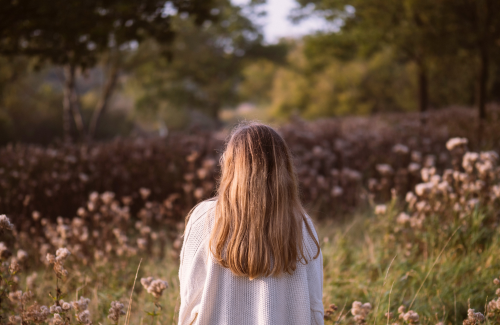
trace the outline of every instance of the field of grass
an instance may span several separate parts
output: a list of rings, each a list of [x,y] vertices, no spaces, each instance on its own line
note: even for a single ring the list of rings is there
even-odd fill
[[[371,303],[371,309],[366,318],[366,323],[385,324],[387,310],[398,316],[397,310],[401,305],[418,313],[420,320],[413,324],[461,324],[466,316],[469,307],[486,314],[485,307],[495,296],[495,292],[500,286],[493,283],[494,279],[500,277],[500,228],[479,231],[486,215],[476,210],[470,217],[472,226],[468,231],[457,225],[449,236],[435,231],[439,220],[433,220],[424,232],[425,251],[421,251],[409,242],[405,244],[391,240],[391,228],[396,225],[390,209],[385,216],[363,211],[347,217],[342,221],[319,221],[315,223],[321,240],[324,262],[324,303],[326,310],[331,303],[338,307],[326,323],[356,324],[352,312],[353,302]],[[132,295],[129,319],[129,324],[176,324],[179,301],[178,263],[174,256],[161,259],[139,254],[129,258],[116,258],[100,265],[96,262],[85,266],[73,259],[64,264],[69,274],[58,280],[51,266],[40,267],[27,273],[18,272],[17,289],[24,291],[31,288],[35,298],[25,305],[30,305],[35,301],[48,306],[52,305],[59,286],[61,293],[59,298],[65,301],[77,301],[81,296],[91,299],[88,308],[94,324],[114,324],[107,317],[111,302],[120,301],[127,307]],[[148,275],[168,281],[168,287],[158,301],[143,288],[139,280]],[[499,314],[497,310],[486,324],[498,324]],[[78,324],[71,309],[68,314],[72,320],[68,324]],[[32,276],[34,271],[37,275],[33,285],[26,278]],[[167,255],[175,254],[174,248],[167,248]],[[13,310],[2,309],[8,316]],[[125,315],[118,324],[125,324]],[[155,311],[159,316],[150,316]],[[134,287],[136,272],[138,276]]]

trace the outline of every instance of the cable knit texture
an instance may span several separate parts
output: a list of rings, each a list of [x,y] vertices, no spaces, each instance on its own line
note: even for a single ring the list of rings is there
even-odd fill
[[[297,268],[292,275],[286,273],[276,277],[260,277],[250,281],[247,277],[234,275],[230,270],[216,263],[212,258],[208,247],[210,234],[214,220],[215,201],[211,200],[200,203],[193,212],[186,228],[184,242],[181,253],[181,261],[179,273],[181,297],[181,304],[179,318],[179,325],[308,325],[324,325],[323,316],[322,291],[323,277],[323,261],[321,252],[317,259],[311,259],[318,251],[304,224],[303,230],[306,256],[310,256],[309,264],[298,263]],[[308,218],[309,225],[313,229],[312,221]]]

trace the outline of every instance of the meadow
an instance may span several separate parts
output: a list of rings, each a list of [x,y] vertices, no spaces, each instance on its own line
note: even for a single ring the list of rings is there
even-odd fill
[[[490,120],[483,127],[483,142],[478,145],[471,111],[462,107],[429,112],[425,126],[421,128],[417,114],[397,114],[360,118],[327,119],[314,122],[292,121],[278,128],[292,150],[300,182],[302,199],[309,213],[314,217],[324,258],[324,300],[326,324],[500,324],[500,160],[500,107],[490,107]],[[117,139],[109,142],[88,144],[56,144],[46,147],[13,143],[0,149],[0,253],[0,324],[176,324],[179,305],[179,282],[177,274],[185,216],[196,203],[214,195],[218,172],[218,162],[227,132],[195,131],[188,133],[173,133],[164,138]]]

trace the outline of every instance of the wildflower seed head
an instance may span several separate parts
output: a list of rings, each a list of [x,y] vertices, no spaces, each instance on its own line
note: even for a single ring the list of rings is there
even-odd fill
[[[126,314],[124,309],[124,305],[121,303],[117,301],[113,301],[111,304],[111,308],[109,309],[108,318],[109,319],[114,322],[117,323],[118,323],[120,316]]]
[[[491,162],[492,164],[496,164],[498,162],[499,158],[499,156],[497,152],[493,151],[487,151],[485,152],[481,152],[480,154],[480,158],[481,160]]]
[[[94,192],[90,193],[89,197],[89,201],[93,203],[96,203],[97,202],[99,198],[99,194],[97,192]]]
[[[468,309],[467,318],[463,323],[465,325],[474,325],[482,323],[485,319],[484,315],[483,314],[479,312],[475,312],[475,310],[473,309]]]
[[[12,254],[11,252],[3,242],[0,242],[0,259],[8,259]]]
[[[34,288],[34,283],[38,276],[37,272],[33,272],[30,276],[28,276],[27,275],[26,282],[27,287],[31,289]]]
[[[89,325],[92,323],[90,317],[90,312],[87,310],[85,310],[75,315],[77,320],[82,324],[85,325]]]
[[[54,315],[52,324],[55,325],[62,325],[66,324],[66,321],[61,317],[59,313],[55,313]]]
[[[450,151],[452,151],[457,148],[464,146],[468,144],[468,140],[466,138],[462,138],[456,137],[457,138],[452,138],[448,140],[446,144],[446,148]]]
[[[411,160],[414,162],[421,162],[422,158],[422,153],[418,151],[412,151],[411,156]]]
[[[159,298],[161,297],[164,290],[168,288],[168,283],[165,281],[157,279],[158,280],[153,280],[147,290],[148,293],[152,294],[155,298]]]
[[[386,164],[379,164],[376,166],[376,170],[383,176],[389,176],[393,174],[394,172],[393,168],[390,165]]]
[[[7,217],[6,215],[0,215],[0,231],[7,230],[13,231],[14,230],[14,226],[13,225]]]
[[[141,278],[141,280],[140,281],[144,288],[147,290],[151,283],[154,279],[153,277],[148,277],[146,278]]]
[[[21,262],[25,261],[28,257],[28,256],[27,252],[21,249],[19,249],[17,253],[17,259]]]
[[[140,190],[139,191],[142,199],[145,200],[148,198],[151,193],[151,190],[147,188],[140,188]]]
[[[403,319],[404,320],[407,322],[411,324],[415,324],[419,322],[419,314],[412,310],[409,310],[408,312],[404,314]]]
[[[9,270],[11,274],[15,274],[21,270],[21,268],[19,264],[16,259],[12,258],[10,263]]]
[[[414,206],[418,199],[414,194],[413,192],[409,192],[406,194],[405,201],[409,204],[410,208]]]
[[[393,152],[398,154],[402,154],[403,155],[408,153],[409,152],[409,148],[406,146],[402,144],[396,144],[392,149]]]
[[[54,270],[58,276],[65,277],[69,276],[68,275],[68,271],[60,264],[55,264],[54,266]]]
[[[483,322],[485,319],[484,315],[482,313],[478,312],[477,311],[474,315],[475,320],[480,321],[478,322]]]
[[[102,193],[100,197],[101,201],[106,205],[110,205],[113,200],[115,196],[116,195],[112,192],[109,191]]]
[[[66,302],[62,300],[60,300],[60,305],[62,309],[62,310],[67,311],[71,310],[73,308],[71,304],[68,302]]]
[[[56,260],[55,259],[55,255],[53,255],[49,253],[47,253],[46,258],[48,263],[50,264],[54,264]]]
[[[67,248],[59,248],[56,252],[56,262],[62,263],[63,262],[64,262],[71,253],[70,252]]]
[[[354,301],[352,305],[351,312],[354,317],[355,322],[358,324],[365,324],[366,322],[366,317],[372,308],[370,303],[366,303],[364,304],[358,301]]]
[[[407,213],[401,212],[398,216],[396,220],[398,224],[403,225],[404,225],[410,222],[410,217]]]
[[[383,204],[379,205],[378,204],[375,208],[375,214],[378,215],[385,215],[387,212],[387,206]]]
[[[80,312],[86,310],[90,301],[90,299],[84,297],[80,297],[80,299],[76,301],[71,302],[71,304],[75,310],[76,312]]]
[[[52,305],[51,307],[50,305],[50,313],[54,313],[59,314],[63,312],[63,310],[61,306],[56,305]]]
[[[416,185],[415,188],[415,193],[419,196],[423,196],[427,194],[431,193],[432,189],[434,188],[434,184],[429,182],[425,183],[421,183]]]
[[[23,294],[21,290],[16,291],[10,292],[8,296],[11,301],[14,302],[20,302],[22,300],[22,296]]]
[[[45,306],[41,306],[36,303],[35,304],[27,308],[26,312],[24,313],[24,317],[26,321],[35,323],[36,324],[41,324],[46,322],[48,317],[49,317],[50,313],[49,309]]]
[[[32,213],[32,217],[34,221],[38,221],[41,217],[41,216],[40,212],[37,211],[33,211]]]
[[[137,245],[140,250],[145,250],[147,246],[147,239],[142,238],[138,238],[137,241]]]
[[[343,195],[344,191],[342,187],[338,186],[334,186],[331,191],[330,193],[332,197],[339,197]]]
[[[79,207],[77,211],[77,215],[80,217],[84,217],[86,216],[86,212],[84,208],[83,207]]]
[[[420,164],[413,162],[408,165],[408,171],[413,174],[418,174],[421,169],[421,168]]]

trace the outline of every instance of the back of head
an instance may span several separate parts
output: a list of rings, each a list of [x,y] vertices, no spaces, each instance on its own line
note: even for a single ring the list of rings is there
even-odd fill
[[[308,263],[304,251],[302,228],[305,220],[305,214],[298,196],[298,186],[290,152],[283,138],[272,128],[262,124],[252,123],[239,126],[233,131],[221,160],[222,173],[218,189],[218,199],[215,211],[215,222],[210,241],[210,249],[217,262],[231,270],[234,274],[247,276],[251,279],[260,276],[278,275],[284,272],[293,273],[299,262]],[[305,222],[306,229],[316,243],[319,252],[319,246],[307,222]]]

